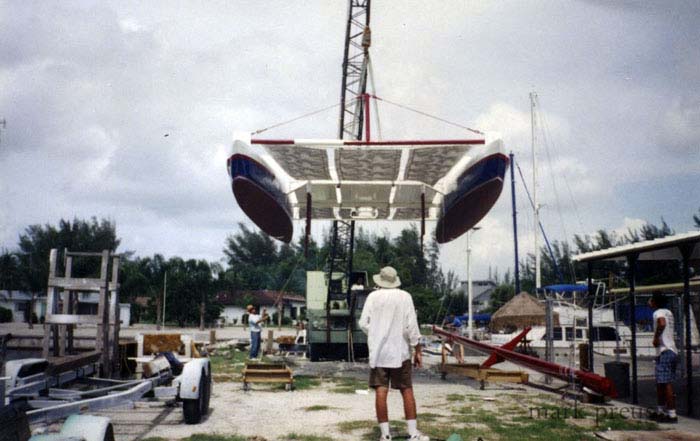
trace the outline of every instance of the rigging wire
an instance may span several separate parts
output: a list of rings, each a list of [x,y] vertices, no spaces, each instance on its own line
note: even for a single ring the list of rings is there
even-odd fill
[[[556,272],[558,276],[561,283],[563,283],[563,277],[560,270],[548,239],[542,224],[540,220],[539,226],[545,241],[550,257],[551,258]],[[518,164],[516,164],[522,183],[527,195],[530,202],[530,206],[534,208],[534,203],[532,199],[521,169]],[[534,227],[537,228],[537,226]]]
[[[556,204],[556,209],[564,236],[564,246],[568,246],[568,233],[562,212],[562,204],[558,188],[556,182],[555,171],[552,160],[552,156],[550,146],[550,133],[547,119],[543,112],[538,112],[537,116],[540,121],[539,125],[541,132],[544,147],[550,172],[550,177],[555,198]],[[572,280],[576,280],[575,268],[572,261],[568,261],[569,271],[571,272]],[[534,99],[538,102],[536,108],[541,108],[539,98],[536,94]]]
[[[409,106],[390,101],[386,99],[375,96],[373,96],[375,99],[383,101],[387,103],[398,107],[421,115],[432,119],[440,121],[449,125],[455,126],[469,131],[480,135],[484,135],[484,133],[478,130],[474,129],[468,127],[430,114],[410,107]]]
[[[376,89],[373,67],[374,66],[368,52],[367,57],[367,64],[371,87],[371,96],[376,98]],[[375,98],[374,103],[374,112],[377,132],[379,141],[383,139],[380,121],[379,114],[379,110],[377,100]]]
[[[289,120],[284,121],[252,132],[251,133],[252,136],[257,135],[271,129],[275,128],[306,118],[328,110],[340,106],[340,102],[308,113],[307,113]]]

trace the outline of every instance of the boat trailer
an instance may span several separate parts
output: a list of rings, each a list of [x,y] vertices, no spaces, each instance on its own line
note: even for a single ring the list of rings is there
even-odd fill
[[[24,411],[27,423],[50,423],[71,416],[73,426],[80,427],[76,419],[83,418],[101,424],[95,417],[81,414],[117,407],[131,407],[137,401],[148,395],[159,399],[183,402],[183,418],[187,424],[197,424],[208,413],[211,390],[211,369],[209,358],[193,358],[182,365],[182,372],[175,375],[173,367],[165,356],[158,356],[146,365],[144,379],[120,380],[93,377],[99,370],[102,353],[96,351],[86,354],[62,357],[59,361],[51,363],[48,359],[36,358],[10,361],[6,363],[6,377],[0,377],[0,409],[12,407]],[[109,420],[105,419],[104,432],[109,424]]]
[[[527,327],[512,340],[501,346],[495,346],[467,338],[460,335],[448,332],[434,324],[432,328],[434,334],[439,335],[451,342],[459,342],[489,356],[481,365],[482,369],[488,368],[495,364],[506,360],[529,369],[567,381],[575,381],[597,393],[610,398],[617,398],[617,392],[613,383],[609,378],[603,377],[591,372],[571,368],[513,351],[515,347],[527,334],[531,328]]]

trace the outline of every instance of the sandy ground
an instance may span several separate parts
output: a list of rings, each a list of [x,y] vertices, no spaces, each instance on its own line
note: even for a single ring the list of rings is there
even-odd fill
[[[175,440],[199,433],[246,436],[259,441],[284,441],[293,433],[307,435],[328,436],[334,439],[360,439],[366,428],[349,434],[341,432],[339,424],[360,420],[360,427],[372,426],[374,418],[374,392],[366,389],[358,393],[336,393],[332,390],[337,384],[330,381],[309,389],[294,391],[272,390],[269,386],[253,385],[252,391],[244,391],[241,382],[226,381],[214,383],[208,418],[198,425],[184,425],[181,405],[171,405],[161,402],[138,402],[134,407],[101,412],[111,418],[115,427],[117,441],[129,441],[152,437],[161,437]],[[441,379],[435,369],[440,357],[425,356],[426,368],[414,372],[414,384],[419,416],[429,414],[442,416],[438,421],[449,423],[455,411],[455,403],[446,398],[452,394],[480,397],[476,401],[479,410],[498,412],[500,406],[509,405],[508,401],[526,402],[536,396],[542,396],[543,390],[529,386],[506,384],[488,384],[485,390],[481,390],[478,382],[466,378],[448,377],[447,381]],[[365,380],[369,373],[365,363],[311,363],[302,359],[293,368],[295,375],[350,377]],[[29,331],[26,324],[2,324],[0,334],[10,332],[17,335],[43,335],[43,330],[40,325]],[[217,340],[248,338],[248,331],[242,327],[216,328]],[[400,394],[394,390],[389,397],[390,419],[404,420]],[[675,428],[696,434],[700,433],[700,420],[683,418]],[[122,337],[131,337],[142,332],[154,332],[154,326],[138,326],[122,330]],[[556,393],[545,393],[545,400],[553,406],[568,405]],[[270,327],[276,335],[295,335],[295,329]],[[166,329],[160,332],[200,333],[197,329]],[[530,371],[530,382],[543,382],[543,376]],[[497,367],[504,370],[520,370],[515,365],[503,363]],[[94,329],[84,328],[78,330],[78,335],[94,335]],[[485,357],[468,357],[467,362],[480,362]],[[328,406],[328,409],[309,411],[310,406]],[[402,423],[397,426],[399,433],[406,433]],[[619,406],[629,406],[624,403],[615,403]]]

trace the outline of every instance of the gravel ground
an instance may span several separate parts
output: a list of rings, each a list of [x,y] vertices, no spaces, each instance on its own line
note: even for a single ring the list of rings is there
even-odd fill
[[[216,383],[213,388],[209,417],[199,425],[187,425],[182,422],[182,412],[180,407],[150,406],[139,405],[136,412],[129,409],[106,412],[113,420],[118,441],[124,441],[156,436],[171,439],[184,438],[196,433],[231,435],[256,436],[271,440],[286,439],[285,436],[293,433],[307,435],[328,436],[334,439],[349,439],[348,434],[342,434],[338,424],[351,421],[374,421],[374,392],[370,389],[362,389],[355,393],[336,393],[332,392],[337,383],[324,381],[319,387],[294,391],[271,390],[270,386],[253,384],[250,391],[243,391],[241,382],[230,382]],[[449,404],[446,398],[449,394],[468,394],[490,397],[505,389],[501,387],[489,388],[480,392],[478,383],[470,380],[460,379],[449,383],[442,380],[436,372],[426,368],[415,371],[414,386],[418,407],[418,413],[439,413]],[[304,375],[348,377],[366,380],[368,375],[367,364],[357,364],[328,362],[316,363],[304,362],[294,368],[295,375]],[[403,410],[401,397],[397,390],[389,394],[389,410],[391,420],[403,420]],[[328,409],[311,411],[306,409],[313,406],[328,406]]]

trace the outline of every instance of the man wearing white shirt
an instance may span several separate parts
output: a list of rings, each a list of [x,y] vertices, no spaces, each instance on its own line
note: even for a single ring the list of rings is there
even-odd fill
[[[657,354],[655,370],[655,376],[657,388],[657,407],[656,412],[653,416],[657,421],[667,423],[677,423],[673,383],[676,378],[677,356],[677,349],[674,338],[674,318],[672,312],[666,308],[667,299],[660,292],[654,292],[648,304],[653,310],[654,332],[653,345],[656,349]]]
[[[395,268],[385,267],[372,278],[379,288],[368,295],[358,324],[368,336],[370,375],[369,385],[375,389],[375,407],[381,433],[381,440],[391,440],[388,419],[387,399],[389,387],[400,390],[403,400],[410,441],[427,441],[430,439],[418,432],[416,425],[416,404],[412,386],[411,348],[414,349],[413,361],[417,367],[421,367],[422,359],[421,347],[419,343],[420,333],[411,294],[398,288],[401,284]]]
[[[266,320],[268,319],[268,315],[265,309],[263,307],[263,314],[259,315],[253,305],[248,305],[247,307],[249,328],[250,328],[251,344],[249,358],[253,359],[258,357],[261,342],[262,324]]]

